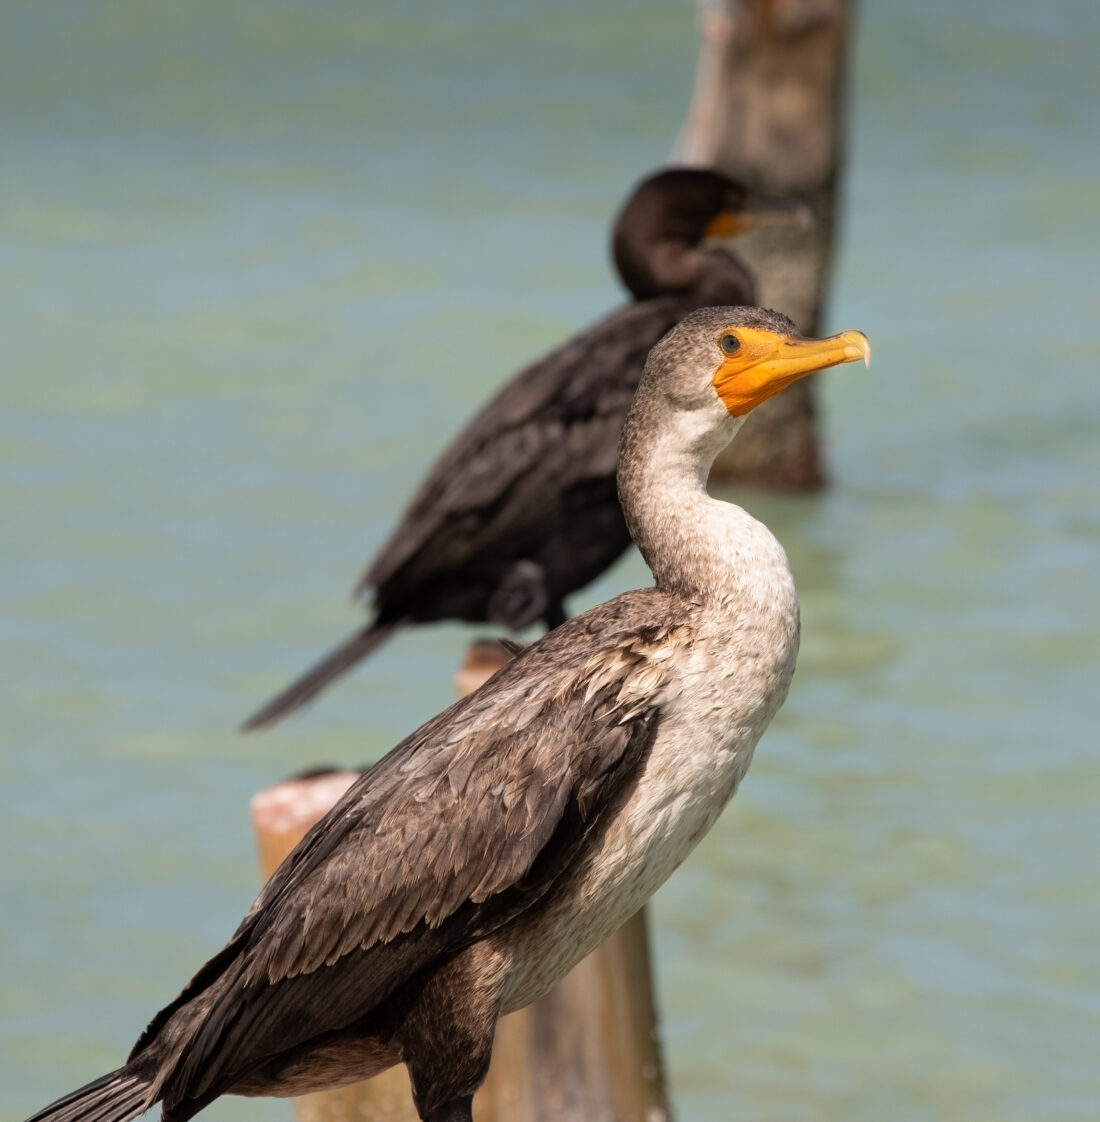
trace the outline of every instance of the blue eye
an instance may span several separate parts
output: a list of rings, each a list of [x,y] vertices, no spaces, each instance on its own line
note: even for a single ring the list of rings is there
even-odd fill
[[[733,334],[727,333],[722,336],[719,341],[720,347],[725,354],[730,355],[734,354],[741,348],[741,343],[738,337]]]

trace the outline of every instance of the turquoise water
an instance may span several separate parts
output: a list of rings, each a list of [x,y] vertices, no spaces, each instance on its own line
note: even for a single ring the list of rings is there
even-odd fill
[[[256,873],[245,803],[257,788],[308,763],[366,761],[447,702],[468,630],[453,625],[404,634],[304,718],[265,738],[237,739],[234,724],[355,622],[346,593],[435,449],[506,374],[618,300],[604,250],[607,220],[628,185],[669,152],[690,93],[695,50],[691,7],[681,3],[503,4],[98,3],[34,0],[0,9],[0,509],[2,513],[0,795],[0,1111],[13,1120],[119,1062],[148,1017],[227,936],[254,893]],[[832,300],[832,325],[868,331],[876,364],[831,374],[823,392],[833,489],[813,500],[739,496],[787,545],[804,604],[804,648],[796,683],[735,804],[653,906],[660,993],[674,1101],[681,1120],[1091,1120],[1100,1091],[1100,897],[1097,890],[1098,485],[1100,234],[1100,11],[1093,1],[910,4],[861,4],[844,234]],[[285,1105],[222,1100],[209,1119],[287,1118]],[[632,559],[578,600],[587,604],[646,578]]]

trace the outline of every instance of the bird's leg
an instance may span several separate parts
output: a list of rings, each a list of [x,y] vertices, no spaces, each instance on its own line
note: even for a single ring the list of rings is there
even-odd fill
[[[451,1101],[422,1115],[423,1122],[472,1122],[472,1095],[465,1095]]]
[[[415,1106],[422,1122],[471,1122],[471,1098],[488,1073],[500,1001],[501,968],[497,953],[486,943],[475,943],[441,966],[408,995],[406,1007],[396,1034],[410,1079]]]
[[[523,559],[516,562],[503,573],[486,606],[486,616],[489,621],[501,624],[513,630],[520,630],[535,621],[545,616],[549,606],[549,593],[544,568],[535,561]]]
[[[544,618],[547,626],[547,630],[552,630],[566,621],[567,617],[563,601],[559,598],[552,597],[544,614]]]
[[[415,1016],[407,1019],[402,1031],[402,1050],[417,1111],[423,1122],[471,1122],[471,1106],[473,1094],[487,1076],[492,1047],[496,1013],[489,1024],[474,1025],[469,1021],[463,1022],[461,1012],[453,1019],[448,1015],[453,1010],[439,1009],[436,1016],[425,1018]]]

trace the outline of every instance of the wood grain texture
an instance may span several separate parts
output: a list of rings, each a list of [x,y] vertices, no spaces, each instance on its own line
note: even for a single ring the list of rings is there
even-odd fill
[[[807,336],[821,333],[838,212],[838,189],[844,152],[844,92],[852,3],[848,0],[700,0],[700,53],[694,94],[675,153],[687,163],[714,167],[747,183],[753,189],[802,199],[814,216],[813,226],[803,229],[774,224],[748,233],[738,239],[738,254],[756,278],[758,304],[785,312]],[[825,471],[817,434],[815,378],[800,381],[753,412],[735,443],[715,462],[713,478],[784,490],[813,490],[825,484]]]

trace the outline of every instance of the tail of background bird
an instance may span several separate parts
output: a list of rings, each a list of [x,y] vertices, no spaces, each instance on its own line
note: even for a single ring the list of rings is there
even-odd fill
[[[152,1103],[148,1101],[151,1087],[149,1080],[125,1068],[106,1075],[63,1097],[33,1116],[28,1122],[125,1122],[144,1112]]]
[[[271,726],[318,695],[333,681],[348,671],[380,645],[399,627],[403,620],[369,625],[346,640],[244,722],[240,731],[247,732]]]

